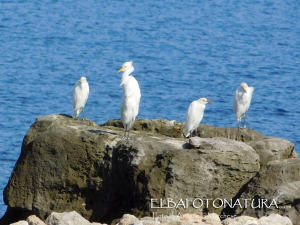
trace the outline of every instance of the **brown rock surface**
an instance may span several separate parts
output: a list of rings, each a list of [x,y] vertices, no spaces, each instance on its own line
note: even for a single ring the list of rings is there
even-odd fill
[[[20,156],[4,192],[4,199],[8,207],[7,213],[1,221],[5,224],[16,221],[34,214],[45,220],[53,212],[76,211],[88,220],[110,223],[114,219],[120,218],[125,213],[130,213],[138,217],[164,214],[193,213],[204,215],[214,212],[218,214],[223,210],[222,205],[219,209],[214,207],[210,201],[207,208],[204,200],[217,198],[231,199],[240,195],[247,185],[260,169],[259,156],[250,145],[257,146],[254,142],[266,139],[266,137],[251,129],[242,129],[239,133],[236,128],[221,128],[204,125],[199,126],[201,138],[195,137],[189,140],[181,137],[184,125],[176,121],[156,120],[151,121],[141,119],[137,120],[131,133],[131,141],[122,140],[123,131],[118,120],[108,121],[105,126],[100,126],[89,120],[83,121],[60,115],[51,115],[38,118],[27,133],[24,139]],[[192,207],[192,203],[196,198],[203,199],[203,206],[199,209]],[[171,209],[153,207],[159,207],[160,199],[165,207],[168,198],[172,198]],[[290,154],[278,154],[277,158],[284,157],[294,157],[293,150],[289,148]],[[151,198],[159,204],[151,204]],[[178,221],[175,223],[186,223],[186,221]],[[236,142],[235,139],[248,142]],[[14,219],[16,213],[20,216]],[[174,204],[180,205],[175,209]],[[284,144],[282,148],[288,149]]]

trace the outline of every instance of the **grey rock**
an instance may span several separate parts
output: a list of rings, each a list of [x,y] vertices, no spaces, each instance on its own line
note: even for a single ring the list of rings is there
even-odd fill
[[[256,218],[255,218],[248,216],[240,216],[238,217],[232,218],[228,218],[222,221],[222,224],[225,225],[261,225],[261,222]],[[270,225],[272,224],[273,225],[271,222]]]
[[[128,224],[138,223],[135,225],[139,225],[137,224],[140,223],[138,218],[137,218],[133,215],[128,214],[124,214],[122,218],[120,220],[119,225],[130,225]]]
[[[243,189],[260,170],[259,156],[247,142],[258,141],[268,138],[250,129],[243,129],[239,131],[235,128],[221,128],[204,125],[199,125],[200,137],[189,139],[179,138],[183,131],[184,124],[175,121],[157,120],[152,121],[139,119],[130,133],[131,140],[122,140],[123,130],[120,125],[120,121],[110,121],[104,125],[100,126],[89,120],[81,121],[62,115],[50,115],[37,119],[24,137],[20,156],[4,192],[4,199],[9,209],[6,214],[7,218],[16,214],[35,214],[44,220],[52,212],[76,211],[85,218],[91,221],[99,221],[108,223],[121,217],[125,213],[129,212],[138,217],[165,214],[163,215],[194,213],[204,215],[208,212],[214,212],[219,214],[225,209],[221,208],[215,209],[210,201],[208,208],[204,207],[197,209],[191,206],[192,198],[211,199],[231,199],[237,196]],[[158,204],[151,204],[151,200],[155,200],[159,203],[161,198],[165,207],[167,198],[172,198],[175,204],[188,202],[189,207],[185,208],[182,204],[178,208],[164,209],[156,209]],[[178,223],[186,223],[186,221],[179,221]]]
[[[239,132],[237,128],[228,128],[209,126],[211,125],[200,124],[197,130],[198,135],[203,138],[222,137],[233,140],[241,141],[245,142],[246,141],[251,141],[260,140],[265,138],[265,136],[252,129],[240,129]],[[170,121],[163,119],[148,120],[144,119],[137,119],[134,124],[132,129],[136,131],[142,131],[161,134],[171,137],[178,138],[183,138],[183,134],[185,126],[185,124],[181,122],[174,121]],[[101,126],[109,126],[119,128],[122,130],[123,126],[120,120],[110,120]]]
[[[12,225],[28,225],[28,222],[23,220],[21,221],[19,221],[15,223],[9,224]]]
[[[279,138],[275,138],[271,137],[269,138],[268,138],[256,141],[246,142],[246,144],[250,145],[257,153],[260,157],[260,162],[261,166],[265,166],[269,161],[279,160],[291,158],[299,158],[295,150],[294,145],[294,144],[287,140]]]
[[[262,225],[271,225],[269,224],[276,225],[292,225],[292,221],[287,217],[284,217],[278,214],[272,214],[268,216],[265,216],[259,219],[259,220],[261,224]]]
[[[240,213],[257,217],[261,217],[272,214],[278,214],[286,216],[290,218],[293,224],[297,224],[300,218],[300,158],[293,158],[280,161],[271,161],[259,172],[245,188],[245,189],[239,198],[246,199],[254,199],[254,207],[248,207],[245,209],[237,209],[235,213],[240,214]],[[267,199],[267,206],[262,207],[262,199]],[[273,200],[276,204],[272,204]]]
[[[26,220],[27,221],[29,225],[45,225],[45,223],[36,216],[34,215],[29,216]]]
[[[81,216],[81,215],[74,211],[70,212],[68,212],[60,213],[52,212],[48,218],[46,220],[46,224],[49,225],[90,225],[90,222]]]
[[[152,220],[154,221],[148,220],[140,220],[140,221],[132,223],[130,224],[133,225],[159,225],[160,223],[161,222],[157,221]]]

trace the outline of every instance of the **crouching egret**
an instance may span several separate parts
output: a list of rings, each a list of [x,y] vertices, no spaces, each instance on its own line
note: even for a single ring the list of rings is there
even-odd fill
[[[233,109],[236,115],[236,119],[238,122],[238,128],[243,128],[241,127],[240,126],[240,121],[243,116],[244,118],[244,128],[246,128],[245,117],[248,110],[251,102],[252,96],[254,89],[253,87],[247,87],[249,86],[245,83],[242,83],[236,90],[234,96],[233,105]]]
[[[199,99],[194,101],[190,104],[186,114],[185,124],[185,128],[184,135],[186,137],[190,136],[191,137],[194,130],[196,131],[196,136],[197,134],[197,130],[198,126],[202,119],[204,114],[204,110],[206,106],[207,102],[208,103],[213,101],[208,100],[205,98],[201,98]]]
[[[81,111],[83,111],[83,120],[84,118],[84,109],[86,102],[88,98],[89,92],[89,86],[87,81],[85,77],[81,77],[75,84],[73,90],[73,106],[75,117],[76,120],[78,116]]]

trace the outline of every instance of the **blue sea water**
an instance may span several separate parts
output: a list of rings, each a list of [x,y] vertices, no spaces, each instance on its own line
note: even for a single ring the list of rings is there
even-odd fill
[[[170,120],[184,121],[187,108],[192,101],[204,96],[214,102],[206,106],[203,123],[216,126],[233,127],[237,126],[232,106],[234,92],[241,82],[246,82],[255,89],[247,118],[247,126],[265,135],[284,138],[294,142],[299,155],[300,138],[299,122],[300,108],[299,70],[300,64],[300,0],[252,0],[162,1],[130,0],[124,1],[34,0],[30,1],[2,0],[0,4],[0,90],[1,94],[0,103],[1,118],[0,127],[0,217],[6,212],[6,206],[3,202],[3,190],[7,183],[14,166],[19,156],[23,137],[37,117],[52,114],[73,114],[72,103],[72,87],[81,76],[86,76],[90,87],[90,93],[85,109],[86,117],[100,124],[110,119],[120,118],[119,109],[122,90],[119,86],[121,77],[117,72],[125,61],[133,60],[135,70],[133,74],[139,82],[142,96],[138,118],[156,119],[163,118]]]

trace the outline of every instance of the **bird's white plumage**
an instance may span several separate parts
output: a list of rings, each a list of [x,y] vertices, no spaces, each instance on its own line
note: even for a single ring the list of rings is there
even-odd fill
[[[121,120],[123,124],[125,131],[129,131],[132,127],[135,120],[136,110],[136,103],[137,101],[134,96],[131,92],[128,92],[126,98],[122,98],[121,105],[120,113],[121,115]]]
[[[207,98],[201,98],[199,99],[194,101],[190,104],[186,114],[185,124],[185,128],[184,135],[186,137],[190,136],[194,130],[196,130],[203,117],[206,104],[212,101],[205,99]]]
[[[122,67],[118,72],[124,71],[123,75],[122,76],[122,80],[120,86],[124,85],[123,86],[123,92],[121,100],[121,106],[120,110],[121,118],[123,125],[125,129],[125,137],[126,135],[126,131],[130,130],[134,122],[136,117],[138,114],[141,95],[139,85],[137,81],[134,77],[130,75],[134,70],[134,68],[132,65],[132,61],[128,62],[125,62]]]
[[[240,126],[240,121],[243,116],[245,120],[245,116],[249,108],[251,102],[252,96],[254,89],[253,87],[247,87],[249,86],[245,83],[242,83],[236,90],[234,96],[233,105],[233,109],[236,115],[236,119],[239,123],[239,128]],[[244,120],[244,127],[246,127],[245,122]]]
[[[140,101],[141,95],[139,85],[136,79],[131,75],[130,74],[134,71],[134,67],[132,65],[132,61],[128,62],[125,62],[122,66],[122,68],[118,71],[124,71],[123,75],[122,76],[122,80],[120,86],[124,85],[123,86],[123,90],[122,99],[127,97],[129,92],[135,97],[137,104],[135,104],[136,109],[135,110],[135,118],[138,114]]]
[[[89,86],[87,81],[85,77],[81,77],[81,79],[76,82],[73,89],[73,108],[75,116],[76,119],[78,115],[82,110],[84,110],[85,105],[88,98],[89,92]]]

